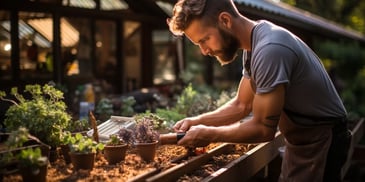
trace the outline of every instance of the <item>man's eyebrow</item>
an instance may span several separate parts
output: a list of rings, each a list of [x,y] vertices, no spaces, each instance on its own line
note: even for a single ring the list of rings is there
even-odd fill
[[[199,44],[203,43],[208,39],[209,35],[208,33],[207,35],[206,35],[198,41]]]

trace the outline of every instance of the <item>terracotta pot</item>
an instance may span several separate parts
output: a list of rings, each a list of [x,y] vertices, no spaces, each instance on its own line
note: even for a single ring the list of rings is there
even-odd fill
[[[81,153],[77,153],[69,152],[69,153],[71,160],[72,165],[73,163],[74,170],[84,169],[88,170],[92,170],[94,166],[95,156],[97,154],[93,153],[85,153],[87,154]]]
[[[104,148],[104,156],[106,160],[107,160],[109,164],[114,164],[118,163],[123,160],[125,159],[126,153],[128,146],[127,144],[123,144],[114,146],[108,145],[107,144]]]
[[[153,161],[155,156],[156,151],[156,147],[158,143],[158,141],[156,141],[152,143],[134,143],[137,149],[137,151],[140,156],[144,161],[149,162]]]
[[[33,167],[19,167],[19,171],[22,177],[24,182],[35,182],[33,181],[40,182],[46,182],[47,180],[47,164],[42,166],[41,166],[37,169],[36,169]]]
[[[69,154],[70,150],[69,146],[66,144],[62,144],[61,146],[60,144],[61,152],[61,153],[66,164],[70,164],[71,163],[71,159]]]

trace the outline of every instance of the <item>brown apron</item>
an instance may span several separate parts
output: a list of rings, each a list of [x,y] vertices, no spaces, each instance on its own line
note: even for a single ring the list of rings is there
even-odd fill
[[[315,182],[319,182],[323,181],[323,177],[325,168],[328,151],[331,144],[332,136],[332,127],[334,127],[330,125],[322,126],[304,126],[298,125],[291,121],[287,115],[283,113],[280,119],[279,126],[280,130],[284,136],[286,145],[285,151],[283,156],[283,160],[281,173],[279,181],[292,182],[309,182],[307,181]]]

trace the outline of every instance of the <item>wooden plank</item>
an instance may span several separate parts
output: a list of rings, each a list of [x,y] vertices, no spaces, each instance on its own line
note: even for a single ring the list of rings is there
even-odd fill
[[[247,181],[259,171],[269,164],[273,159],[279,155],[278,148],[284,145],[284,139],[280,132],[278,132],[274,140],[269,142],[259,144],[259,145],[254,148],[250,150],[244,155],[237,159],[233,161],[224,167],[215,172],[203,180],[203,182],[218,181],[226,181],[233,182],[237,181],[238,182]]]

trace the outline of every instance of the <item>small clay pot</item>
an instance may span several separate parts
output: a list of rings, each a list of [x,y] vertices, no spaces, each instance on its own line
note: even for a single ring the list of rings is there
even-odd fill
[[[151,143],[134,143],[134,144],[136,147],[137,151],[140,156],[144,161],[149,162],[153,161],[155,156],[156,151],[156,147],[158,143],[158,141],[155,141]]]
[[[72,165],[73,163],[74,170],[84,169],[87,170],[93,170],[96,153],[77,153],[69,152],[69,153],[71,160]]]
[[[104,156],[106,160],[107,160],[110,165],[115,164],[120,162],[125,159],[126,153],[128,146],[127,144],[123,144],[119,145],[114,145],[116,146],[110,145],[106,145],[104,148]]]
[[[38,168],[30,167],[19,167],[19,171],[21,175],[24,182],[35,182],[33,181],[40,182],[46,182],[47,180],[47,164],[43,165]]]

